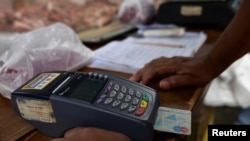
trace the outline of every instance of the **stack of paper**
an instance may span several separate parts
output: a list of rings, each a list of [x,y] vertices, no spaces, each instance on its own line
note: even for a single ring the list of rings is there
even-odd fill
[[[144,65],[152,60],[163,56],[167,57],[180,56],[193,56],[194,54],[205,41],[207,36],[202,32],[199,33],[195,32],[186,32],[183,36],[179,37],[157,37],[159,38],[151,37],[143,38],[129,37],[122,41],[113,41],[98,49],[94,53],[94,61],[88,66],[94,68],[98,68],[123,72],[128,73],[134,73],[144,66]]]

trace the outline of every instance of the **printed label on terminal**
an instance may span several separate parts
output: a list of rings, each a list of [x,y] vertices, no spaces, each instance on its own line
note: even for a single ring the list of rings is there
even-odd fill
[[[21,88],[24,90],[30,89],[37,90],[41,90],[49,84],[54,80],[61,74],[59,73],[42,73],[29,83],[23,87]]]
[[[46,100],[41,100],[25,99],[17,98],[16,101],[20,114],[23,118],[29,120],[34,120],[49,123],[54,123],[56,122],[56,118],[55,120],[53,109],[50,101]]]

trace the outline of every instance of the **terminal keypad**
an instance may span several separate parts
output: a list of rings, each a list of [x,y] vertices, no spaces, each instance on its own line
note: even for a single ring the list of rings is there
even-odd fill
[[[149,99],[149,94],[148,94],[145,92],[138,90],[132,88],[132,87],[124,85],[125,84],[120,84],[117,82],[109,81],[108,84],[105,89],[101,96],[99,96],[98,100],[95,102],[98,104],[103,104],[112,108],[115,108],[119,110],[120,111],[125,112],[130,114],[134,114],[136,116],[142,116],[145,112],[148,107]]]

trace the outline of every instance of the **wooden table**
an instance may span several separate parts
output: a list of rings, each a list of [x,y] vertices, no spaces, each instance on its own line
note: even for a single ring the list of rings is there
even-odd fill
[[[197,132],[204,133],[206,128],[207,122],[208,121],[206,118],[209,114],[208,110],[203,104],[204,92],[204,88],[189,88],[191,87],[177,89],[168,91],[161,90],[158,86],[157,81],[152,81],[149,86],[157,90],[160,96],[161,106],[165,106],[165,107],[181,109],[188,110],[192,111],[192,135],[188,136],[181,135],[169,133],[156,132],[155,136],[154,141],[168,141],[166,140],[177,141],[182,139],[195,141],[193,140],[201,141],[201,134]],[[0,141],[15,141],[13,140],[22,141],[49,141],[50,137],[45,136],[23,120],[14,112],[11,106],[10,100],[0,96]],[[209,36],[204,46],[202,46],[202,50],[198,51],[197,56],[207,52],[212,46],[218,38],[222,31],[216,30],[208,30],[203,31]],[[132,75],[130,74],[112,71],[108,71],[108,72],[127,78],[128,78]],[[93,69],[84,67],[78,71],[95,71],[99,69]],[[195,28],[191,30],[196,31]],[[198,28],[197,31],[201,31]]]

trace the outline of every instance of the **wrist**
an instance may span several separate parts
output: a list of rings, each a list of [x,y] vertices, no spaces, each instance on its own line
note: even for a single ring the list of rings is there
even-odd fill
[[[203,59],[203,63],[209,66],[206,68],[210,68],[206,71],[210,71],[209,72],[212,76],[214,78],[220,75],[229,65],[224,62],[219,60],[220,59],[216,59],[213,55],[208,55]]]

